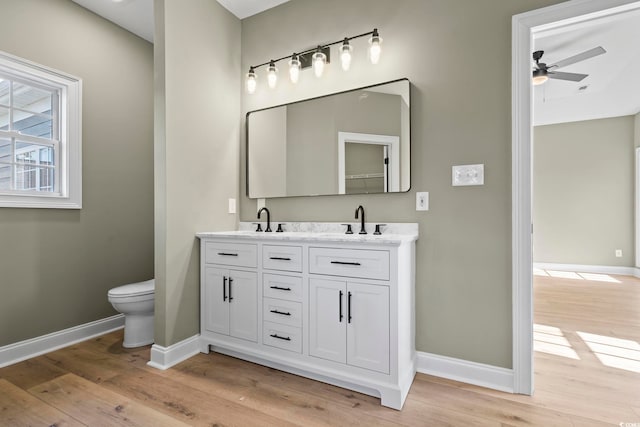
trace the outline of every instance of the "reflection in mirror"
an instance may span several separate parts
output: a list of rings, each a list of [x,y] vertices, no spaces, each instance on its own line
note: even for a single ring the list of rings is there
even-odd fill
[[[247,195],[252,198],[266,198],[317,195],[378,193],[408,191],[410,187],[410,84],[406,79],[247,113]]]

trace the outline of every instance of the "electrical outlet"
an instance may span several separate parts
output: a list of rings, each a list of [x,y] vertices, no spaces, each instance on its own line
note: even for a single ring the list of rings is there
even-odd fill
[[[617,257],[621,257],[623,256],[622,251],[621,249],[616,249],[615,252],[615,256]]]
[[[428,211],[429,209],[429,193],[427,192],[417,192],[416,195],[416,211]]]
[[[231,214],[235,214],[236,212],[236,199],[234,198],[229,198],[228,201],[228,213]]]

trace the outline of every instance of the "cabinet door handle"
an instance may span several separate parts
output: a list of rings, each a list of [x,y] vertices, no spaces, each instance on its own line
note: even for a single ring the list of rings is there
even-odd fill
[[[352,293],[350,292],[348,292],[347,305],[347,311],[348,323],[351,323],[352,318],[351,313],[351,301]]]
[[[218,252],[218,255],[221,256],[232,256],[236,257],[239,255],[236,253],[232,253]]]
[[[277,310],[270,310],[271,313],[278,314],[280,315],[291,316],[291,313],[289,312],[282,312],[276,309]]]
[[[335,261],[331,261],[331,264],[348,265],[359,266],[362,265],[358,262],[351,262]]]
[[[229,295],[228,297],[230,303],[233,299],[232,294],[232,284],[233,280],[230,276],[228,279],[228,290]]]
[[[287,288],[275,286],[270,286],[271,289],[273,289],[285,291],[291,291],[291,288]]]
[[[270,257],[271,260],[276,260],[287,261],[291,261],[291,258],[287,257]]]
[[[342,306],[343,293],[340,289],[339,294],[339,322],[341,323],[343,319],[344,315],[343,317],[342,311],[343,307]]]
[[[226,302],[227,298],[226,286],[227,282],[227,277],[225,276],[223,276],[223,302]]]
[[[274,338],[283,340],[287,341],[291,341],[291,338],[289,337],[282,337],[276,334],[271,334],[270,336]]]

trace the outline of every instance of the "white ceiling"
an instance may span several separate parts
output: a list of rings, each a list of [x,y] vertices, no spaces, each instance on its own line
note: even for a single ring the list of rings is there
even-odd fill
[[[135,34],[148,41],[153,43],[153,28],[154,24],[153,11],[153,0],[71,0],[76,3]],[[216,0],[223,6],[237,17],[243,19],[286,2],[290,0]]]
[[[289,1],[290,0],[216,0],[222,5],[240,19],[246,18]]]
[[[552,64],[566,58],[601,45],[607,53],[558,69],[561,71],[588,74],[590,75],[580,82],[561,81],[551,79],[542,85],[534,87],[534,125],[541,125],[631,115],[640,112],[640,12],[640,8],[625,13],[573,24],[535,34],[534,39],[535,50],[545,50],[541,62]],[[579,89],[584,86],[588,87],[583,90]]]

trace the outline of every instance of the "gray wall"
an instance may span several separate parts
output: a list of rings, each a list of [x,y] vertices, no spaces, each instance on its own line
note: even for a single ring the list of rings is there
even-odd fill
[[[234,229],[237,221],[236,214],[227,214],[228,198],[238,198],[238,176],[240,125],[240,92],[242,87],[239,52],[240,46],[240,21],[214,0],[156,0],[154,4],[156,31],[154,36],[155,72],[155,184],[155,251],[156,295],[155,342],[165,347],[199,333],[199,240],[194,236],[196,232]]]
[[[83,209],[76,210],[0,208],[0,346],[67,328],[116,314],[107,300],[107,291],[112,287],[153,277],[153,100],[153,61],[151,44],[112,24],[68,0],[3,0],[1,5],[3,22],[0,26],[0,50],[75,75],[83,80]]]
[[[534,236],[534,262],[615,266],[634,266],[634,169],[634,116],[621,117],[534,127],[533,208]],[[615,249],[623,250],[623,258],[615,257]]]
[[[296,88],[284,78],[275,90],[265,90],[264,80],[254,95],[243,94],[243,112],[405,77],[412,81],[412,145],[411,192],[398,194],[364,195],[271,199],[266,201],[275,221],[351,221],[354,209],[361,203],[366,209],[368,221],[377,222],[418,222],[421,230],[417,245],[416,309],[417,313],[417,350],[510,368],[512,363],[511,244],[511,82],[509,75],[511,64],[511,15],[557,3],[553,0],[397,0],[294,0],[242,21],[242,68],[323,42],[332,41],[378,28],[384,40],[380,64],[372,67],[365,58],[366,40],[354,40],[354,58],[351,71],[345,73],[334,63],[320,81],[305,69]],[[485,185],[481,187],[451,187],[451,165],[485,163]],[[430,191],[430,212],[415,212],[415,191]],[[256,200],[241,198],[241,220],[250,220],[255,216]],[[489,64],[496,73],[489,79],[477,80],[478,64]],[[241,160],[241,188],[244,195],[244,164]],[[315,21],[314,16],[332,17]],[[302,20],[305,25],[291,25]]]

